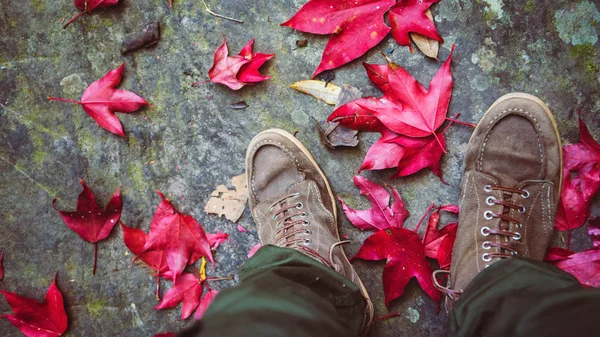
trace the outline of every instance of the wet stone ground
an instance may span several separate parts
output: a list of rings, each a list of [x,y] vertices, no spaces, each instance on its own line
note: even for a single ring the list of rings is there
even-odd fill
[[[248,209],[240,221],[250,233],[238,233],[236,225],[202,211],[212,189],[244,171],[243,157],[250,138],[264,128],[279,127],[294,133],[306,144],[329,177],[335,191],[355,207],[368,207],[351,181],[375,135],[361,134],[359,148],[331,151],[320,144],[312,119],[323,120],[333,108],[289,88],[290,83],[308,78],[316,66],[328,37],[304,34],[279,26],[305,2],[301,0],[264,1],[207,0],[214,11],[244,20],[243,25],[208,15],[199,1],[177,1],[171,10],[166,0],[122,1],[118,6],[83,16],[64,31],[60,19],[72,17],[77,11],[69,0],[51,2],[3,0],[0,6],[0,251],[5,251],[5,289],[41,299],[57,270],[59,286],[65,297],[70,326],[66,336],[148,336],[165,331],[174,331],[190,323],[179,321],[180,309],[155,312],[154,280],[142,267],[128,268],[132,257],[122,242],[122,231],[118,227],[99,246],[98,275],[92,276],[93,247],[67,228],[50,204],[56,196],[60,208],[72,207],[80,190],[79,179],[84,178],[97,195],[102,207],[120,185],[124,201],[123,222],[147,230],[161,191],[172,198],[179,209],[194,216],[209,231],[222,230],[231,234],[235,243],[226,243],[217,251],[215,275],[232,274],[246,259],[247,250],[258,242]],[[542,97],[554,112],[565,144],[578,141],[577,114],[580,110],[594,135],[600,138],[600,42],[600,5],[596,0],[574,1],[443,0],[432,8],[438,30],[445,39],[439,58],[445,60],[454,42],[456,48],[452,65],[454,82],[450,114],[461,112],[461,119],[476,123],[490,104],[500,95],[513,91],[525,91]],[[430,172],[423,171],[409,178],[387,180],[392,171],[363,173],[377,182],[388,182],[400,190],[412,215],[406,227],[413,228],[429,204],[457,203],[463,154],[471,129],[456,125],[447,132],[448,154],[441,160],[446,186]],[[78,99],[86,86],[123,62],[127,65],[121,88],[141,94],[152,106],[130,115],[119,114],[127,137],[119,138],[98,127],[79,106],[45,100],[48,95]],[[253,37],[256,50],[278,55],[263,68],[271,80],[235,92],[214,83],[191,88],[190,82],[204,79],[224,33],[234,54]],[[442,336],[447,318],[413,281],[404,295],[389,308],[403,315],[373,325],[371,336]],[[426,85],[442,63],[400,47],[390,36],[363,57],[337,70],[334,84],[351,84],[367,95],[380,95],[365,75],[360,62],[383,63],[382,51]],[[123,57],[118,53],[124,35],[140,30],[150,20],[162,24],[162,39],[155,47]],[[358,261],[355,265],[373,297],[378,316],[386,314],[380,275],[384,264]],[[342,218],[340,226],[353,242],[344,248],[353,255],[366,236]],[[0,336],[20,336],[6,320],[0,320]],[[586,248],[589,243],[581,232],[576,232],[575,248]],[[229,104],[243,100],[250,106],[244,110],[231,110]],[[295,40],[308,38],[308,48],[297,49]],[[5,300],[1,300],[0,313],[10,312]],[[231,286],[233,281],[216,284],[216,288]],[[196,80],[182,73],[195,73]]]

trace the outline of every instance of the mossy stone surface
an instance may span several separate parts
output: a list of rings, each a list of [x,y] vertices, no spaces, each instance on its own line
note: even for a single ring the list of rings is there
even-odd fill
[[[65,30],[61,25],[77,13],[71,0],[50,2],[5,0],[0,3],[0,219],[0,250],[5,252],[5,289],[41,300],[56,271],[66,303],[70,327],[65,336],[112,336],[145,337],[166,331],[176,331],[192,322],[180,322],[180,309],[155,311],[154,278],[139,266],[130,267],[132,256],[124,246],[118,225],[108,239],[99,243],[98,272],[92,277],[93,246],[68,229],[51,205],[55,197],[60,209],[74,208],[82,177],[94,191],[102,208],[115,190],[121,186],[124,203],[123,223],[147,230],[159,200],[156,189],[171,197],[178,209],[195,217],[210,233],[219,230],[230,233],[235,243],[227,242],[217,251],[214,276],[227,276],[245,262],[247,251],[259,241],[248,209],[239,222],[250,232],[240,234],[233,223],[204,213],[203,208],[214,188],[243,172],[246,147],[252,136],[266,128],[278,127],[294,133],[310,149],[330,179],[334,190],[355,207],[369,206],[351,182],[369,146],[378,138],[372,134],[361,134],[361,144],[355,149],[330,150],[321,145],[312,119],[323,120],[333,108],[288,87],[295,81],[309,78],[319,62],[327,37],[301,33],[280,25],[305,3],[301,0],[206,0],[213,11],[244,20],[243,25],[208,15],[200,1],[175,0],[171,10],[166,0],[122,1],[118,6],[83,16]],[[436,25],[446,42],[442,45],[438,62],[398,45],[390,36],[360,59],[336,70],[335,85],[351,84],[367,95],[381,94],[367,79],[360,62],[385,63],[380,51],[412,73],[425,87],[449,54],[452,43],[456,44],[452,66],[454,85],[449,114],[461,113],[461,120],[475,123],[498,96],[515,91],[529,92],[546,101],[555,114],[565,144],[578,142],[577,115],[580,110],[593,135],[600,138],[600,55],[598,3],[594,1],[443,0],[432,7]],[[428,170],[402,179],[388,179],[392,171],[362,173],[365,177],[397,187],[412,215],[405,226],[412,229],[430,204],[457,203],[463,154],[471,132],[468,127],[455,125],[446,132],[449,153],[441,159],[445,185]],[[123,139],[103,130],[77,105],[47,101],[47,95],[78,99],[86,86],[125,61],[126,69],[120,88],[136,92],[152,105],[133,114],[118,114],[127,136]],[[261,69],[271,80],[236,91],[209,82],[192,88],[190,83],[205,80],[216,50],[225,34],[232,55],[254,37],[256,50],[277,55]],[[370,336],[443,336],[447,317],[412,281],[405,294],[388,309],[404,315],[373,324]],[[142,29],[149,21],[161,22],[162,38],[156,46],[121,57],[119,50],[123,36]],[[379,317],[386,314],[381,277],[383,263],[358,261],[354,264],[370,291]],[[351,256],[369,234],[356,229],[342,216],[339,226],[354,243],[344,247]],[[575,231],[575,249],[588,248],[589,242],[583,229]],[[0,336],[20,336],[6,320],[0,320]],[[250,106],[244,110],[231,110],[229,104],[243,100]],[[237,280],[213,284],[216,289],[234,285]],[[10,312],[7,303],[0,299],[0,313]],[[310,41],[305,49],[295,46],[300,38]],[[600,214],[595,202],[592,215]],[[162,282],[163,292],[170,283]]]

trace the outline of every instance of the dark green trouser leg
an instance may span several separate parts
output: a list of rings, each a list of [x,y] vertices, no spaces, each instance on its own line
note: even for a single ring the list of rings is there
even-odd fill
[[[346,278],[320,263],[294,250],[265,245],[239,270],[240,284],[233,288],[222,291],[216,298],[201,321],[189,331],[183,332],[179,336],[225,337],[282,336],[313,337],[318,336],[329,337],[342,336],[354,337],[359,335],[364,316],[365,302],[358,287]]]
[[[574,336],[600,336],[599,316],[600,312],[600,289],[583,288],[576,279],[567,273],[547,263],[523,259],[510,259],[495,263],[474,278],[455,305],[450,318],[448,337],[470,337],[479,336],[488,337],[555,336],[559,337]]]

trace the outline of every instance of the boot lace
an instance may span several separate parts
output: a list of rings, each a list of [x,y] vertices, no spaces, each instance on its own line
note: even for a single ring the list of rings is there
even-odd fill
[[[310,256],[338,272],[342,271],[340,266],[334,263],[334,248],[352,242],[347,240],[333,243],[328,251],[327,258],[322,257],[318,252],[308,246],[312,243],[311,236],[313,231],[309,228],[310,220],[306,219],[308,215],[305,211],[300,211],[304,209],[304,204],[299,201],[294,202],[293,199],[300,197],[301,193],[293,193],[285,195],[272,203],[268,209],[272,215],[271,220],[275,221],[276,236],[276,240],[275,244],[280,247],[289,248],[299,250],[303,253]]]
[[[526,206],[506,201],[504,201],[514,194],[520,194],[524,200],[530,197],[530,192],[524,189],[510,188],[498,185],[484,185],[484,192],[489,193],[496,191],[500,191],[504,192],[504,200],[500,200],[492,196],[488,196],[485,201],[488,206],[500,205],[504,206],[501,213],[495,213],[488,210],[483,213],[483,217],[487,220],[498,218],[514,224],[517,230],[521,230],[523,227],[522,223],[509,215],[511,209],[515,209],[522,214],[526,212]],[[502,242],[484,241],[481,247],[485,250],[490,250],[493,248],[499,248],[494,252],[484,252],[481,257],[484,262],[489,262],[494,258],[508,258],[519,255],[515,246],[507,241],[511,239],[518,242],[521,238],[521,233],[518,231],[511,231],[508,226],[501,221],[497,228],[491,228],[487,226],[481,228],[481,233],[483,236],[498,235],[509,239]],[[463,289],[452,289],[449,280],[450,271],[446,270],[435,270],[432,275],[434,286],[443,293],[446,294],[450,302],[455,302],[463,292]],[[445,274],[446,285],[442,285],[439,281],[438,275]],[[447,312],[449,303],[446,302]],[[486,263],[485,268],[490,266]]]
[[[294,202],[291,200],[299,197],[301,193],[293,193],[284,196],[272,203],[268,209],[272,214],[271,221],[276,221],[275,225],[276,233],[276,245],[281,247],[292,248],[300,244],[307,245],[311,243],[311,237],[312,231],[306,227],[310,226],[310,221],[306,218],[308,214],[303,210],[304,205],[301,201]],[[296,237],[297,234],[304,234],[306,238]]]
[[[490,240],[482,242],[482,247],[485,251],[494,248],[499,248],[494,252],[484,252],[481,257],[484,262],[489,262],[494,258],[508,258],[519,255],[513,244],[509,243],[510,238],[514,241],[519,241],[522,237],[520,230],[524,227],[520,221],[509,215],[511,209],[515,209],[522,214],[526,212],[525,206],[498,199],[493,196],[488,196],[485,201],[488,206],[500,205],[504,207],[501,213],[495,213],[488,210],[483,213],[483,217],[487,220],[498,218],[504,220],[508,223],[513,223],[516,230],[512,231],[508,229],[511,227],[501,222],[497,228],[492,228],[485,226],[481,228],[481,234],[486,237],[490,235],[499,235],[505,238],[502,242],[495,242]],[[483,190],[488,193],[494,191],[501,191],[509,197],[515,194],[519,194],[525,199],[529,198],[530,194],[527,190],[514,188],[510,188],[497,185],[486,185]],[[486,268],[490,265],[487,263]]]

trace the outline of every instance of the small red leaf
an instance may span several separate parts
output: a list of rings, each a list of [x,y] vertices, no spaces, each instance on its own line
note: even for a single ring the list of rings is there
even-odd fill
[[[347,206],[342,199],[338,197],[346,215],[352,224],[358,228],[364,230],[372,230],[392,228],[401,228],[409,215],[398,192],[394,188],[390,188],[394,197],[394,201],[390,207],[390,194],[385,188],[360,176],[354,176],[354,184],[360,189],[360,193],[366,197],[370,202],[372,206],[369,210],[354,210]]]
[[[384,39],[390,30],[384,21],[383,14],[396,2],[392,0],[341,0],[337,1],[327,0],[312,0],[307,3],[289,20],[281,25],[290,27],[300,31],[317,34],[332,34],[322,56],[321,62],[315,71],[313,77],[326,70],[333,69],[349,62],[361,56]]]
[[[99,80],[92,83],[84,92],[80,101],[76,101],[52,97],[48,97],[49,100],[53,100],[64,101],[81,105],[86,113],[92,117],[101,127],[113,133],[125,137],[120,122],[113,112],[131,113],[148,104],[144,99],[129,91],[116,89],[122,78],[125,62],[118,68],[110,71],[103,77]]]
[[[389,18],[391,26],[392,34],[396,41],[401,45],[406,46],[410,46],[410,40],[409,33],[416,33],[438,41],[443,42],[443,40],[438,34],[434,24],[425,14],[431,5],[441,0],[404,0],[399,2],[389,10]]]
[[[122,209],[122,202],[120,196],[120,190],[116,191],[111,198],[104,211],[100,209],[96,203],[94,195],[83,180],[80,181],[84,190],[79,194],[76,211],[74,212],[67,212],[58,210],[61,217],[68,227],[79,235],[84,240],[94,244],[107,238],[115,225],[119,220]],[[96,268],[97,249],[95,249],[93,274],[95,274]],[[57,199],[54,199],[52,204],[53,208]]]
[[[435,210],[429,217],[428,224],[422,240],[422,242],[425,246],[425,253],[427,257],[437,259],[440,268],[446,269],[450,266],[452,249],[455,241],[458,227],[458,223],[449,223],[439,230],[437,230],[441,211],[445,211],[458,214],[458,206],[454,205],[446,205],[436,208]]]
[[[56,284],[56,275],[46,294],[44,302],[39,302],[33,299],[22,297],[14,293],[0,290],[0,293],[4,295],[7,301],[14,313],[0,316],[0,318],[5,318],[14,326],[18,328],[25,336],[32,337],[54,337],[62,335],[66,330],[68,326],[68,319],[64,307],[64,303],[62,295]]]
[[[210,69],[208,73],[210,80],[215,83],[223,84],[234,90],[240,90],[245,84],[237,78],[237,75],[243,65],[248,63],[251,61],[242,56],[228,56],[229,53],[225,37],[223,37],[223,43],[215,50],[213,66]]]
[[[218,232],[214,234],[210,233],[206,233],[206,236],[208,240],[212,250],[216,250],[221,244],[229,239],[230,235],[226,233],[220,232],[222,231],[216,231]]]
[[[194,319],[198,320],[201,319],[214,299],[218,293],[218,291],[210,289],[201,299],[199,304],[196,310],[194,315]]]
[[[252,48],[254,42],[253,38],[247,45],[243,47],[239,54],[239,55],[248,60],[250,60],[250,62],[243,65],[242,66],[237,74],[237,78],[242,82],[247,83],[257,83],[266,80],[270,79],[270,76],[265,75],[261,75],[258,70],[265,62],[269,60],[275,56],[275,54],[253,53]]]
[[[263,245],[259,243],[259,244],[254,245],[249,251],[247,255],[248,259],[249,258],[253,257],[256,253],[262,246]]]
[[[178,283],[168,290],[163,296],[162,300],[158,305],[153,308],[156,310],[170,308],[177,306],[180,303],[182,303],[182,308],[181,315],[183,321],[190,316],[198,306],[200,302],[200,297],[203,291],[202,285],[199,279],[194,274],[184,273],[178,279]]]
[[[176,337],[176,334],[171,332],[165,332],[167,333],[163,333],[152,336],[154,337]]]
[[[203,256],[207,258],[215,265],[211,251],[211,246],[202,226],[194,219],[191,216],[180,213],[176,210],[168,199],[159,192],[158,193],[162,200],[155,212],[151,225],[151,229],[143,249],[140,255],[150,251],[163,250],[166,254],[166,260],[170,270],[173,274],[173,279],[176,285],[179,277],[188,264],[192,264]]]
[[[418,235],[412,231],[402,228],[391,228],[378,231],[366,239],[357,253],[353,258],[358,258],[366,260],[386,260],[386,264],[383,272],[383,284],[385,296],[385,303],[388,307],[392,301],[402,295],[406,286],[411,278],[415,277],[423,290],[435,301],[439,301],[441,296],[440,292],[434,287],[432,280],[432,271],[425,256],[424,247]]]

